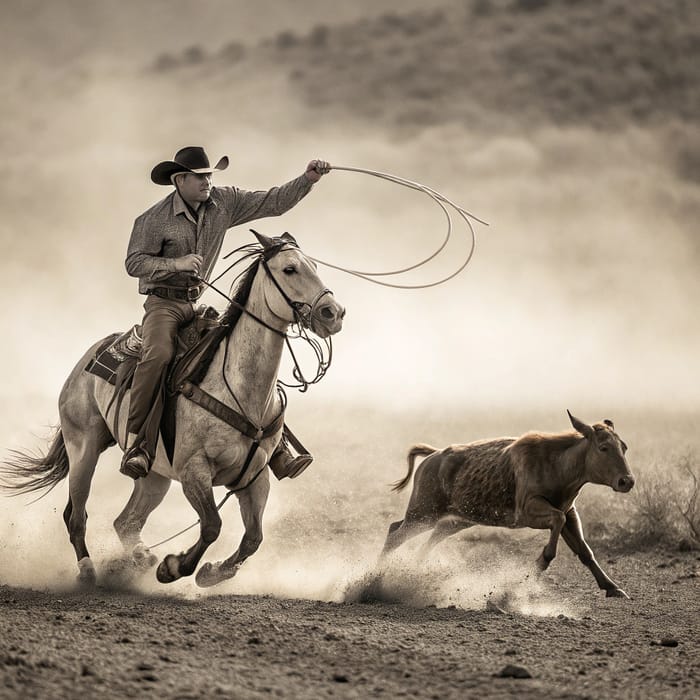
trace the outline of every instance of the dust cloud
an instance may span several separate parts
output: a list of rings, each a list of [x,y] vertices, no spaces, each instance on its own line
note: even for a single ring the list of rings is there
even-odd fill
[[[407,136],[352,119],[329,118],[296,95],[282,71],[268,65],[260,78],[240,68],[219,74],[210,66],[189,68],[172,78],[95,55],[80,71],[35,76],[35,85],[6,84],[5,182],[1,192],[2,277],[12,299],[3,308],[3,401],[0,441],[4,448],[42,448],[42,434],[57,420],[56,397],[73,365],[93,341],[141,320],[141,301],[122,264],[133,219],[168,191],[149,183],[150,168],[186,144],[204,144],[213,160],[227,153],[233,165],[215,181],[253,190],[295,178],[311,158],[322,157],[334,164],[388,172],[429,185],[490,224],[476,225],[477,251],[465,273],[443,286],[420,291],[389,290],[322,267],[319,274],[347,309],[346,327],[334,342],[334,363],[326,379],[308,394],[290,396],[289,420],[318,460],[298,482],[274,484],[266,519],[266,542],[235,579],[214,592],[260,593],[339,600],[371,569],[389,522],[400,516],[403,500],[388,495],[386,484],[400,473],[408,442],[430,438],[454,442],[529,429],[564,430],[566,407],[589,420],[649,409],[696,411],[700,400],[697,247],[693,237],[700,197],[696,186],[678,177],[656,131],[634,127],[607,133],[583,127],[536,126],[514,136],[457,124],[434,126]],[[360,174],[334,171],[301,204],[281,219],[255,222],[254,227],[269,236],[290,230],[308,254],[346,267],[382,271],[404,267],[433,253],[446,233],[444,215],[425,195]],[[27,499],[5,500],[0,531],[0,581],[11,585],[66,586],[73,580],[73,555],[60,516],[67,496],[65,483],[43,501],[25,507]],[[509,562],[496,566],[494,579],[480,582],[441,560],[434,564],[423,588],[415,582],[416,571],[394,573],[393,591],[416,590],[416,604],[483,605],[495,583],[501,594],[511,589],[520,610],[538,611],[536,584],[520,585],[522,569]],[[120,456],[112,449],[100,461],[90,503],[89,542],[98,566],[119,553],[111,524],[129,495],[130,484],[116,472]],[[143,535],[148,545],[170,535],[196,519],[176,483]],[[449,247],[434,261],[397,282],[426,283],[447,275],[463,261],[469,240],[457,218]],[[223,558],[234,550],[242,528],[235,508],[227,507],[223,534],[206,558]],[[252,239],[245,226],[231,232],[224,252]],[[187,580],[168,589],[184,596],[202,594]],[[177,551],[194,541],[194,532],[183,536],[160,552]],[[164,592],[151,576],[134,584],[148,592]],[[203,300],[220,308],[218,297],[208,292]]]

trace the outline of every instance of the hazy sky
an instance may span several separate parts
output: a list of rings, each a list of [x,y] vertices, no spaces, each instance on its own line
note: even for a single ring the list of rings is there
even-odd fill
[[[147,180],[151,166],[190,142],[205,144],[213,159],[228,153],[233,164],[217,181],[252,189],[265,188],[296,176],[311,157],[323,157],[337,164],[381,170],[429,184],[491,223],[489,228],[477,227],[478,247],[468,271],[440,289],[406,292],[383,289],[327,270],[321,272],[348,310],[346,328],[337,339],[334,368],[315,393],[321,401],[347,399],[405,406],[408,401],[483,405],[622,406],[630,404],[696,407],[700,392],[696,362],[700,334],[693,300],[697,298],[697,250],[692,238],[698,195],[695,187],[676,178],[654,133],[634,127],[609,134],[586,128],[529,127],[520,134],[475,131],[455,125],[431,128],[407,139],[358,121],[332,119],[295,93],[282,66],[243,66],[220,74],[213,68],[168,75],[145,71],[159,51],[195,45],[218,48],[231,39],[268,37],[288,27],[302,34],[318,24],[409,6],[407,2],[357,3],[346,7],[318,1],[293,4],[208,2],[204,3],[155,3],[135,22],[142,3],[72,2],[66,6],[40,2],[3,9],[11,21],[3,24],[6,44],[43,65],[29,73],[21,66],[3,76],[6,168],[10,171],[2,190],[3,276],[22,300],[6,308],[6,323],[24,327],[21,340],[3,350],[14,371],[5,383],[5,392],[55,397],[73,363],[93,340],[141,319],[141,300],[122,263],[133,219],[167,192]],[[389,269],[409,264],[433,251],[444,235],[444,215],[425,196],[366,177],[335,171],[285,218],[256,223],[265,234],[291,230],[310,254],[353,267]],[[450,248],[417,281],[435,280],[458,265],[465,247],[458,227]],[[230,234],[230,249],[248,239],[247,226]],[[71,62],[45,60],[71,54]],[[19,39],[33,31],[33,42]]]

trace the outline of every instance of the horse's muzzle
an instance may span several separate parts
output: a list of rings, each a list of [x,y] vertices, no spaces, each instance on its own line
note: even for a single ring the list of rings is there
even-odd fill
[[[342,306],[329,294],[321,301],[316,306],[313,313],[311,323],[312,331],[321,338],[326,338],[337,333],[341,330],[346,311],[344,307]]]

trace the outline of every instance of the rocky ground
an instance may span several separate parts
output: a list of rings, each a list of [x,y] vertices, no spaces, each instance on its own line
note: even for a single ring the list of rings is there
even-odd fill
[[[556,563],[545,576],[539,594],[543,599],[556,596],[576,601],[576,615],[514,613],[505,597],[477,609],[424,607],[385,602],[327,602],[255,596],[221,595],[191,599],[111,589],[49,591],[0,587],[0,698],[153,697],[172,698],[234,697],[388,697],[448,698],[457,697],[639,698],[690,697],[700,693],[700,557],[697,552],[677,553],[657,552],[599,557],[611,574],[623,582],[632,600],[607,599],[596,590],[588,573],[577,568],[573,558]]]

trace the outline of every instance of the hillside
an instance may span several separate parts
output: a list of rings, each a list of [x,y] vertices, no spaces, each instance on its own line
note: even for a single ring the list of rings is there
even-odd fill
[[[420,127],[455,121],[468,127],[526,128],[541,121],[614,128],[630,124],[663,124],[670,120],[692,121],[700,111],[700,88],[696,77],[700,58],[700,7],[692,0],[589,0],[471,0],[433,9],[392,13],[337,25],[318,24],[305,35],[288,30],[253,45],[233,41],[214,50],[194,45],[180,52],[162,53],[155,61],[156,70],[173,74],[195,64],[221,76],[233,64],[244,62],[252,71],[267,65],[283,73],[302,100],[378,125]]]

